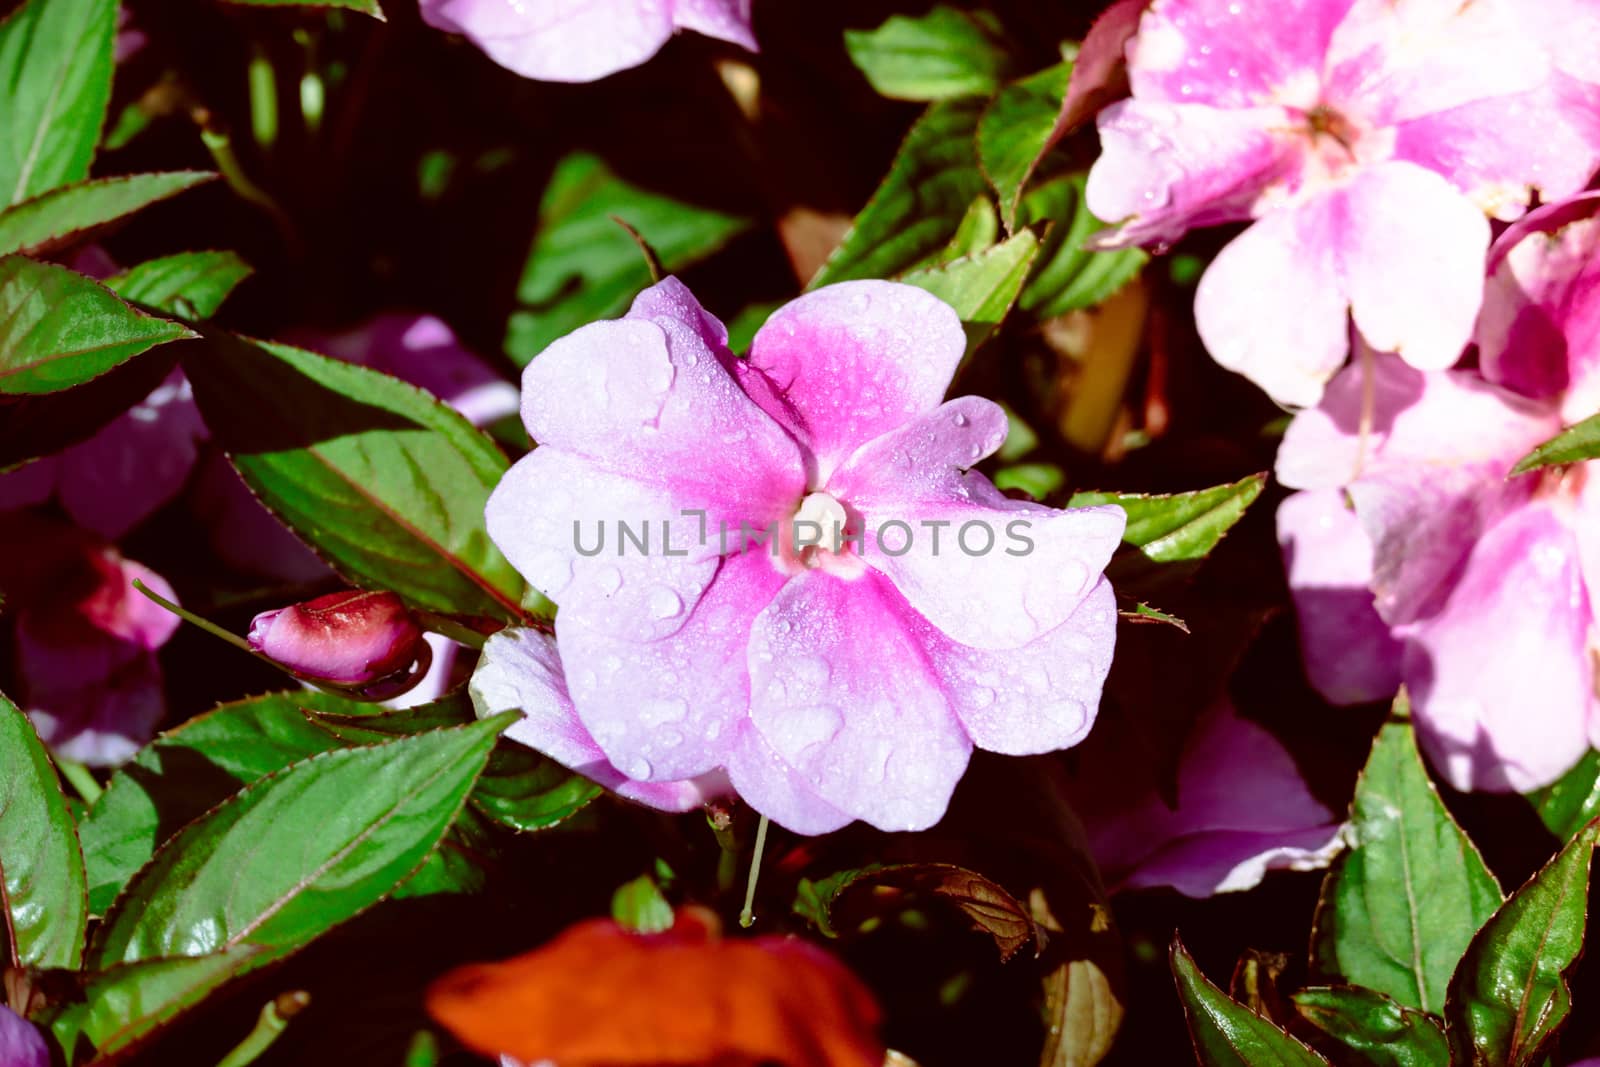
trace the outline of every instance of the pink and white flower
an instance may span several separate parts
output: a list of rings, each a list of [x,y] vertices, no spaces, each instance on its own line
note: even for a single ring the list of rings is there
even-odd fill
[[[1126,521],[1117,507],[1061,511],[1008,499],[970,468],[1001,445],[1008,425],[1000,407],[976,396],[939,403],[966,348],[960,321],[950,307],[915,287],[869,280],[822,288],[782,307],[756,335],[748,361],[730,355],[725,329],[673,278],[643,292],[623,320],[594,323],[553,344],[524,372],[523,419],[539,447],[507,473],[487,506],[490,535],[531,584],[558,604],[559,660],[537,635],[508,633],[490,641],[474,685],[482,713],[520,706],[529,716],[511,735],[600,780],[677,793],[657,806],[686,808],[722,774],[753,807],[799,833],[823,833],[858,818],[891,831],[923,828],[939,821],[974,746],[1019,755],[1075,745],[1091,727],[1115,639],[1116,609],[1103,572]],[[591,554],[594,531],[620,521],[649,524],[650,551],[629,550],[621,536]],[[1032,550],[974,535],[960,541],[965,527],[1025,533]],[[742,527],[780,531],[772,549],[747,550]],[[798,534],[808,521],[853,539],[815,542]]]
[[[1551,200],[1583,188],[1600,158],[1592,100],[1532,25],[1544,18],[1505,0],[1340,0],[1153,0],[1127,52],[1132,97],[1100,112],[1103,153],[1090,173],[1087,202],[1097,216],[1122,222],[1101,245],[1164,244],[1199,226],[1256,220],[1218,255],[1200,283],[1195,307],[1199,332],[1216,361],[1251,378],[1282,404],[1313,405],[1348,353],[1349,320],[1375,349],[1396,353],[1417,368],[1436,370],[1453,365],[1470,338],[1483,291],[1481,268],[1490,238],[1488,219],[1518,218],[1535,189]]]
[[[420,0],[423,19],[439,29],[466,36],[496,62],[523,77],[547,81],[588,82],[646,62],[679,31],[693,31],[755,51],[757,47],[751,28],[751,0]]]
[[[1600,404],[1600,194],[1588,194],[1535,211],[1505,233],[1491,253],[1486,302],[1476,330],[1480,370],[1418,371],[1392,355],[1367,356],[1335,378],[1319,406],[1296,417],[1279,452],[1278,475],[1286,485],[1311,491],[1286,500],[1278,518],[1302,625],[1308,673],[1325,695],[1340,702],[1382,698],[1402,680],[1410,691],[1420,740],[1433,762],[1457,789],[1525,790],[1553,782],[1599,738],[1593,658],[1598,648],[1594,593],[1600,577],[1600,470],[1593,461],[1509,476],[1518,459]]]

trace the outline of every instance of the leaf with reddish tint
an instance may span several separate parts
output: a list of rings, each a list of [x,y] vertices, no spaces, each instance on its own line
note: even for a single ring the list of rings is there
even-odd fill
[[[830,919],[836,927],[853,927],[888,910],[908,906],[912,900],[931,896],[959,911],[977,931],[991,935],[1004,961],[1031,945],[1037,952],[1042,935],[1028,908],[997,883],[976,872],[951,864],[928,863],[890,866],[863,872],[839,886],[829,908]]]

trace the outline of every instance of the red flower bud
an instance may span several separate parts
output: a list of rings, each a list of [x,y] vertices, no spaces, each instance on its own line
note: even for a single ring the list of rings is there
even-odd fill
[[[396,594],[353,590],[330,594],[299,604],[260,614],[252,622],[247,640],[254,649],[306,680],[343,687],[362,687],[384,680],[412,666],[427,651],[421,628]]]

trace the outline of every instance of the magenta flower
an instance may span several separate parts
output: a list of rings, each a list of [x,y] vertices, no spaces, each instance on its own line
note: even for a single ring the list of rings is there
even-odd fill
[[[49,1067],[51,1061],[49,1049],[38,1029],[4,1005],[0,1003],[0,1063],[8,1067]]]
[[[1097,732],[1085,747],[1070,795],[1085,827],[1096,862],[1112,891],[1167,886],[1193,898],[1253,888],[1273,869],[1309,870],[1325,867],[1342,846],[1342,821],[1311,794],[1291,755],[1269,730],[1242,717],[1225,699],[1202,716],[1190,734],[1179,765],[1175,806],[1161,793],[1147,748],[1127,738],[1128,731]]]
[[[6,516],[13,537],[20,535],[20,545],[7,545],[25,553],[34,569],[7,589],[8,607],[15,611],[14,664],[19,702],[48,746],[62,757],[90,765],[111,766],[126,761],[152,736],[165,710],[162,670],[155,654],[177,628],[176,618],[131,588],[135,578],[169,599],[176,599],[167,582],[144,566],[125,559],[109,546],[91,544],[59,526]]]
[[[1281,403],[1313,405],[1348,353],[1349,319],[1374,348],[1398,353],[1416,368],[1441,369],[1454,363],[1470,338],[1483,291],[1480,267],[1491,236],[1485,214],[1508,221],[1523,213],[1534,188],[1550,200],[1582,189],[1600,159],[1591,102],[1528,25],[1542,20],[1506,0],[1442,3],[1435,0],[1154,0],[1128,49],[1132,97],[1100,112],[1103,153],[1090,173],[1087,202],[1097,216],[1123,223],[1102,245],[1166,244],[1194,227],[1257,220],[1218,255],[1199,284],[1195,310],[1200,335],[1217,362],[1249,377]]]
[[[926,827],[940,819],[974,745],[1005,753],[1037,753],[1076,744],[1090,729],[1113,648],[1116,611],[1103,571],[1126,522],[1116,507],[1061,511],[1008,499],[970,468],[1002,444],[1008,424],[999,406],[974,396],[939,403],[966,347],[954,310],[917,288],[875,280],[840,284],[805,295],[776,312],[757,335],[747,362],[729,354],[725,329],[673,278],[643,292],[623,320],[594,323],[553,344],[523,375],[523,420],[540,447],[508,472],[488,503],[489,534],[528,581],[560,606],[555,629],[573,714],[562,712],[541,667],[538,684],[553,695],[519,731],[526,742],[578,768],[568,746],[598,751],[615,771],[635,783],[683,783],[725,770],[733,788],[757,809],[797,832],[820,833],[858,818],[894,831]],[[488,646],[489,676],[515,691],[519,666],[495,660],[521,646],[510,636]]]
[[[465,35],[497,63],[524,77],[546,81],[589,82],[640,64],[651,58],[677,31],[690,30],[756,51],[757,45],[751,29],[750,0],[420,0],[423,19],[440,30]]]
[[[420,657],[432,658],[418,622],[395,593],[347,590],[259,614],[253,619],[248,636],[251,647],[298,676],[319,683],[341,687],[366,687],[385,682],[416,664]]]
[[[1295,418],[1280,453],[1277,472],[1286,485],[1315,491],[1287,500],[1278,517],[1302,624],[1308,673],[1331,700],[1380,698],[1403,680],[1411,693],[1420,740],[1436,766],[1457,789],[1524,790],[1550,783],[1574,763],[1596,737],[1593,654],[1597,646],[1592,585],[1600,571],[1594,462],[1507,476],[1521,456],[1600,405],[1600,196],[1592,193],[1535,211],[1505,233],[1493,249],[1485,304],[1477,331],[1480,371],[1420,372],[1390,355],[1371,357],[1371,383],[1364,381],[1366,359],[1336,377],[1319,407]],[[1301,569],[1303,556],[1344,561]],[[1370,391],[1370,431],[1362,435],[1364,397]]]

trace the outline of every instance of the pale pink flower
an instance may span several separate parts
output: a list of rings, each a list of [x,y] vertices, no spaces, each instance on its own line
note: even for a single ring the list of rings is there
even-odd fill
[[[750,0],[420,0],[423,19],[439,29],[465,35],[497,63],[524,77],[546,81],[589,82],[641,64],[652,57],[677,31],[690,30],[756,51],[757,45],[751,29]]]
[[[1278,475],[1288,486],[1315,491],[1288,499],[1278,517],[1300,614],[1309,676],[1331,700],[1379,699],[1403,680],[1410,692],[1420,740],[1434,764],[1457,789],[1525,790],[1550,783],[1573,764],[1597,737],[1593,661],[1597,647],[1592,591],[1600,577],[1600,469],[1591,461],[1508,476],[1526,453],[1600,406],[1600,194],[1589,194],[1536,211],[1508,230],[1493,248],[1485,306],[1477,328],[1480,370],[1422,372],[1391,355],[1367,356],[1334,379],[1320,405],[1294,419],[1279,456]],[[1305,569],[1304,556],[1323,559]]]
[[[1002,444],[1007,420],[997,404],[972,396],[939,404],[966,347],[960,320],[949,306],[915,287],[869,280],[822,288],[783,307],[757,333],[748,361],[730,355],[725,329],[673,278],[643,292],[625,318],[580,328],[535,359],[523,376],[523,419],[539,447],[506,475],[488,503],[489,534],[530,583],[558,604],[559,668],[535,635],[505,635],[489,643],[477,685],[482,712],[520,706],[530,717],[514,735],[573,767],[594,766],[654,789],[722,774],[754,808],[797,832],[820,833],[858,818],[889,830],[921,829],[939,820],[974,746],[1016,755],[1054,750],[1081,741],[1092,723],[1113,647],[1117,611],[1103,572],[1126,521],[1117,507],[1061,511],[1008,499],[970,468]],[[588,554],[600,521],[617,536],[617,521],[650,525],[648,554],[613,536],[598,554]],[[758,531],[778,524],[777,551],[742,549],[741,522]],[[799,523],[815,518],[826,542],[808,547]],[[835,542],[832,525],[865,541]]]
[[[1175,797],[1164,795],[1147,748],[1132,741],[1129,729],[1098,731],[1082,750],[1070,795],[1084,824],[1093,857],[1112,891],[1167,886],[1193,898],[1258,886],[1269,869],[1309,870],[1325,867],[1342,846],[1342,820],[1312,795],[1289,752],[1268,728],[1246,719],[1225,698],[1203,715],[1190,731],[1179,765]]]
[[[1194,227],[1257,220],[1218,255],[1199,284],[1195,311],[1200,334],[1216,361],[1249,377],[1283,404],[1313,404],[1348,354],[1349,319],[1371,345],[1426,370],[1453,365],[1469,339],[1482,296],[1481,264],[1491,236],[1486,215],[1510,221],[1523,212],[1534,189],[1550,200],[1582,189],[1600,157],[1590,96],[1561,70],[1544,36],[1529,27],[1545,17],[1507,0],[1154,0],[1127,51],[1132,97],[1100,112],[1103,153],[1089,175],[1088,204],[1097,216],[1122,223],[1101,245],[1167,244]]]

